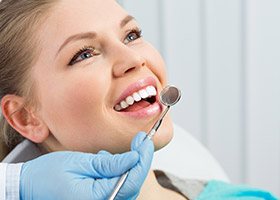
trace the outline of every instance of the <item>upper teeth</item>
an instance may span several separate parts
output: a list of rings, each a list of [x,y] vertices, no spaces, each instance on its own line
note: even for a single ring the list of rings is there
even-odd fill
[[[128,96],[113,108],[117,111],[119,111],[128,107],[132,105],[136,102],[138,102],[142,99],[144,99],[152,96],[156,96],[157,93],[155,87],[153,86],[149,86],[144,89],[139,90],[138,92],[134,92],[132,95]]]

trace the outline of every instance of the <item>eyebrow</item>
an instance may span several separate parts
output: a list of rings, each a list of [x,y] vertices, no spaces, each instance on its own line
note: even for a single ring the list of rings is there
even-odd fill
[[[96,38],[97,34],[96,32],[87,32],[83,33],[79,33],[71,36],[67,38],[64,42],[60,47],[57,53],[56,52],[56,57],[62,49],[69,43],[75,41],[86,39],[92,39]],[[120,28],[123,28],[126,24],[135,19],[133,16],[129,15],[126,16],[126,17],[121,20],[120,25],[119,23]]]
[[[122,28],[129,22],[133,20],[135,20],[135,18],[133,16],[129,15],[127,15],[122,21],[121,19],[120,26]]]

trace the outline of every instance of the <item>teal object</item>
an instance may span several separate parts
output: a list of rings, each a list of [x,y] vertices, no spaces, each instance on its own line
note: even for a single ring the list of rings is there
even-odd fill
[[[278,198],[277,198],[270,193],[269,192],[253,188],[243,185],[234,185],[220,181],[213,180],[208,182],[205,188],[201,194],[195,199],[198,200],[278,200]]]

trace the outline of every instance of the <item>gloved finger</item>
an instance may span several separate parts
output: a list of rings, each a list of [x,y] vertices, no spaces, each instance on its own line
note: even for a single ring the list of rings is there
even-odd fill
[[[83,163],[86,175],[93,176],[93,178],[109,178],[119,176],[127,171],[137,164],[139,160],[139,154],[135,151],[131,151],[125,153],[113,155],[109,154],[105,154],[97,155],[91,157],[88,163]]]
[[[132,148],[139,153],[140,159],[136,167],[137,169],[137,166],[142,166],[142,168],[149,168],[151,164],[153,156],[154,150],[154,146],[153,141],[148,139],[142,140],[143,139],[143,135],[141,136],[140,134],[140,137],[136,138],[136,145]]]
[[[68,193],[71,193],[70,197],[71,198],[67,197],[68,200],[74,200],[78,199],[87,200],[92,200],[92,199],[96,200],[100,200],[109,199],[107,198],[113,190],[109,183],[112,182],[110,179],[101,179],[95,180],[90,178],[86,178],[84,179],[75,179],[72,185],[76,186],[71,188],[72,190],[68,191]]]
[[[93,191],[95,197],[97,197],[99,199],[109,199],[110,196],[114,190],[117,183],[119,179],[119,177],[115,177],[115,178],[108,179],[104,179],[96,181],[94,184]],[[128,199],[127,196],[123,199]],[[97,188],[101,188],[99,189],[97,189]],[[94,188],[96,188],[95,190]]]
[[[100,155],[113,155],[109,152],[104,150],[101,150],[97,153]]]
[[[96,181],[94,184],[94,188],[103,188],[100,190],[93,190],[95,197],[98,197],[98,199],[109,199],[109,198],[114,190],[118,182],[120,177],[114,177],[116,178],[108,179],[104,180],[104,179]],[[116,200],[136,200],[138,196],[139,192],[139,188],[133,188],[134,191],[126,192],[124,195],[120,196],[118,192],[118,195],[113,199]]]
[[[79,195],[79,199],[88,200],[94,199],[96,200],[100,200],[109,199],[110,194],[111,195],[115,188],[120,177],[113,177],[115,178],[107,179],[100,179],[96,180],[90,179],[85,179],[78,183],[74,189],[73,194],[78,193]],[[136,199],[136,195],[133,199],[133,196],[129,196],[129,194],[125,194],[121,199],[125,199],[127,200]],[[121,198],[116,198],[119,199]]]
[[[145,139],[147,135],[145,132],[139,132],[133,139],[131,143],[131,150],[137,150],[140,145],[142,144]]]
[[[119,192],[117,196],[117,199],[122,199],[126,195],[133,196],[137,196],[138,192],[140,191],[141,187],[143,184],[149,171],[153,157],[154,149],[153,141],[148,139],[144,140],[146,136],[145,132],[141,132],[136,135],[131,144],[131,148],[139,153],[140,157],[139,161],[136,166],[132,168],[129,172],[129,174],[124,184]]]
[[[154,150],[154,145],[152,140],[146,138],[146,133],[144,132],[139,132],[134,138],[131,144],[131,149],[138,152],[140,156],[140,161],[139,165],[142,162],[146,164],[148,164],[152,161]]]

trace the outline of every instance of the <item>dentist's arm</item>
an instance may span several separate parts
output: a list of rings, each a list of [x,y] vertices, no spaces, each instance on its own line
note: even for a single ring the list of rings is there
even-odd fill
[[[57,199],[62,200],[81,199],[85,200],[100,199],[108,199],[116,184],[121,175],[130,169],[128,178],[118,194],[117,199],[136,199],[149,170],[153,156],[154,148],[152,141],[148,140],[143,141],[145,133],[140,132],[135,137],[131,144],[132,150],[126,153],[113,155],[103,151],[97,154],[93,154],[74,152],[60,152],[50,153],[28,162],[24,163],[22,167],[20,179],[20,200],[42,200]]]
[[[0,163],[0,200],[18,200],[19,198],[19,182],[20,174],[22,163],[16,164]]]

